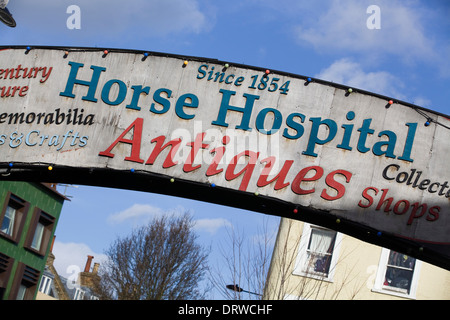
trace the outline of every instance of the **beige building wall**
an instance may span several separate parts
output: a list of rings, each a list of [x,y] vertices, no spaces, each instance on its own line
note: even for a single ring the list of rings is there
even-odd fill
[[[55,298],[50,296],[43,293],[39,291],[38,290],[36,297],[35,301],[36,300],[58,300]]]
[[[299,252],[304,252],[304,246],[311,225],[301,222],[283,218],[281,221],[264,295],[264,299],[339,299],[348,300],[352,299],[375,300],[396,300],[415,299],[419,300],[432,299],[446,300],[450,299],[450,271],[416,260],[414,276],[409,294],[395,291],[395,288],[382,286],[386,269],[381,268],[386,265],[387,258],[383,261],[383,256],[387,257],[390,251],[343,234],[338,233],[334,247],[332,264],[330,268],[330,278],[326,279],[322,276],[318,276],[314,274],[305,274],[301,272],[301,256]]]

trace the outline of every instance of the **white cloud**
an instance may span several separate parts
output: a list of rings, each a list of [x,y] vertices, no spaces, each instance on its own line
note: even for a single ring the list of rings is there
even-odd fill
[[[135,204],[130,207],[122,211],[113,214],[108,217],[108,222],[112,224],[122,223],[127,220],[144,220],[148,219],[162,215],[165,212],[160,208],[146,204]]]
[[[226,219],[221,218],[217,218],[215,219],[200,219],[195,221],[195,224],[194,229],[198,231],[204,231],[209,233],[212,235],[216,234],[219,229],[223,227],[230,227],[232,226],[231,222]]]
[[[11,7],[19,27],[26,26],[34,29],[38,28],[41,33],[59,33],[67,31],[66,20],[72,15],[65,12],[70,5],[76,5],[80,8],[81,16],[81,30],[71,32],[72,36],[80,35],[93,37],[112,38],[146,37],[151,36],[162,37],[176,33],[193,33],[197,34],[209,29],[212,22],[208,18],[212,16],[205,13],[204,6],[200,6],[199,0],[151,0],[134,0],[130,2],[115,0],[99,0],[95,1],[81,0],[66,0],[56,2],[52,0],[43,0],[39,1],[30,1],[25,4],[11,2]],[[42,19],[43,15],[48,19]]]
[[[393,75],[385,71],[376,71],[366,72],[360,64],[349,59],[345,58],[334,62],[334,63],[325,69],[321,70],[319,74],[316,75],[317,78],[341,84],[384,95],[394,97],[398,99],[404,99],[404,96],[399,92],[403,85],[402,82]]]
[[[130,26],[141,27],[145,33],[163,36],[174,32],[195,33],[199,33],[207,27],[206,18],[205,14],[201,10],[197,0],[174,0],[170,1],[164,0],[155,0],[151,1],[145,0],[135,0],[131,2],[121,1],[102,0],[100,1],[85,1],[91,17],[96,17],[105,23],[110,27],[128,28]],[[111,18],[116,19],[113,22]]]
[[[168,210],[163,209],[149,204],[133,204],[132,206],[123,210],[119,212],[114,213],[108,216],[107,221],[111,225],[124,223],[127,222],[131,222],[135,226],[143,225],[150,222],[154,218],[160,217],[165,214],[168,215],[172,214],[179,215],[189,211],[180,205]]]
[[[181,214],[187,211],[183,206],[177,206],[175,209],[167,210],[147,204],[135,204],[128,208],[113,214],[108,217],[107,221],[111,224],[118,224],[130,221],[136,225],[147,223],[153,218],[159,217],[165,214]],[[215,219],[200,219],[193,221],[195,222],[194,229],[198,231],[204,231],[214,235],[220,227],[231,226],[231,224],[228,220],[221,218]]]
[[[313,15],[301,20],[296,30],[296,36],[300,43],[307,43],[312,45],[319,51],[327,51],[332,50],[344,52],[353,52],[374,55],[391,54],[402,57],[405,62],[411,59],[429,59],[434,56],[434,43],[428,35],[424,23],[426,12],[420,8],[416,6],[414,2],[396,1],[375,1],[380,9],[381,29],[367,29],[367,20],[371,15],[366,12],[367,8],[374,1],[346,0],[326,2],[329,6],[322,6],[325,10],[307,11]]]
[[[95,262],[101,263],[106,260],[106,255],[99,253],[94,252],[87,244],[81,243],[64,243],[59,241],[55,241],[53,248],[53,253],[55,257],[54,265],[59,275],[67,278],[72,280],[76,280],[78,273],[84,271],[88,255],[95,256],[91,265],[91,268]]]
[[[417,97],[413,100],[413,104],[427,108],[431,108],[430,107],[432,104],[431,100],[428,99],[420,96],[418,97]]]

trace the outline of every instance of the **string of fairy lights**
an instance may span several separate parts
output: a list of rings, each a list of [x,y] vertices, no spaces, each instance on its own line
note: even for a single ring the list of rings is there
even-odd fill
[[[283,72],[278,72],[276,73],[284,74],[299,78],[299,77],[305,80],[304,86],[307,86],[312,83],[315,82],[320,84],[329,85],[345,90],[345,95],[348,96],[357,92],[364,94],[368,94],[388,100],[385,106],[386,110],[396,104],[401,104],[409,107],[425,118],[424,126],[428,127],[433,123],[442,127],[450,130],[450,127],[433,118],[423,110],[425,109],[409,103],[394,100],[390,98],[361,90],[318,79],[314,79],[310,77],[306,77],[288,74]],[[113,52],[132,52],[142,54],[142,61],[145,61],[149,56],[157,54],[167,56],[172,56],[168,54],[154,53],[139,51],[116,49],[107,50],[109,49],[87,48],[75,48],[67,49],[50,47],[55,49],[63,50],[64,54],[63,57],[67,58],[71,52],[101,51],[103,59]],[[13,162],[9,162],[5,172],[1,173],[2,176],[9,176],[14,166],[20,169],[29,168],[29,165],[17,164],[17,167]],[[55,165],[53,164],[46,164],[38,163],[38,167],[46,166],[49,172],[53,170]],[[37,47],[25,46],[25,54],[28,54],[32,50]],[[186,67],[189,63],[189,58],[183,59],[182,67]],[[298,214],[299,210],[297,206],[294,206],[291,213]],[[336,224],[340,224],[346,219],[338,218],[335,221]],[[384,233],[380,231],[376,231],[375,233],[377,237],[381,237]],[[265,77],[273,71],[266,69],[268,70],[263,70]],[[169,182],[172,183],[178,182],[173,177],[169,177]],[[136,170],[133,168],[129,170],[130,173],[141,172],[141,170]],[[418,249],[419,253],[423,253],[423,247],[419,245]],[[226,69],[230,67],[229,62],[222,65]],[[209,187],[217,187],[213,182]],[[259,192],[255,192],[254,195],[259,196]],[[189,57],[197,60],[201,58]],[[448,119],[447,116],[442,115],[443,118]],[[146,171],[142,171],[142,173],[146,173]],[[44,47],[48,49],[49,47]],[[90,169],[94,170],[95,168]]]
[[[418,113],[425,118],[424,126],[428,126],[432,123],[441,126],[446,129],[450,130],[450,127],[435,119],[434,119],[424,111],[421,107],[405,102],[396,101],[392,99],[379,95],[361,90],[356,89],[352,88],[346,88],[346,96],[356,92],[360,92],[366,94],[374,95],[387,100],[386,109],[397,103],[410,107]],[[69,49],[59,48],[57,49],[64,50],[64,58],[67,58],[70,52],[99,51],[103,53],[102,57],[106,59],[106,56],[112,52],[128,52],[141,53],[143,56],[141,61],[144,61],[153,54],[147,51],[116,49],[113,50],[93,48],[73,48]],[[341,88],[345,88],[345,86],[319,79],[314,79],[310,77],[307,77],[295,75],[290,75],[306,79],[305,86],[313,82],[315,82]],[[29,46],[25,46],[25,54],[28,54],[34,47]],[[184,60],[182,66],[186,67],[190,61]],[[224,63],[224,70],[230,67],[229,63]],[[272,72],[269,70],[265,70],[263,74],[267,75]],[[443,117],[450,121],[450,119],[443,115]],[[286,74],[288,73],[282,72],[278,72],[281,74]],[[154,54],[162,54],[160,53],[152,53]],[[169,56],[167,53],[163,55]]]

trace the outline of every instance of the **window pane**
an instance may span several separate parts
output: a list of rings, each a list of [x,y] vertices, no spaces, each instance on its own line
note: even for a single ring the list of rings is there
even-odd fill
[[[77,288],[74,296],[74,300],[83,300],[84,298],[84,294],[85,294],[83,290],[79,288]]]
[[[43,236],[44,226],[43,224],[39,222],[36,227],[35,233],[33,239],[31,246],[34,249],[39,251],[41,246],[42,236]]]
[[[47,277],[43,276],[41,280],[41,283],[39,289],[40,292],[44,292],[45,290],[45,284],[47,280]]]
[[[41,285],[40,286],[39,291],[45,294],[47,294],[49,293],[52,280],[52,279],[45,276],[43,276],[41,281]]]
[[[416,260],[413,258],[398,252],[391,251],[389,256],[388,261],[385,278],[384,285],[392,288],[396,288],[403,292],[409,293],[411,288],[411,283],[414,272],[414,269]]]
[[[310,237],[307,251],[306,272],[317,273],[327,276],[330,270],[331,260],[335,242],[336,232],[331,230],[317,229],[313,228],[311,231],[311,235]]]
[[[309,250],[316,253],[332,253],[336,232],[330,230],[316,229],[311,229],[311,235],[309,244],[308,249]]]
[[[18,293],[16,299],[19,300],[24,300],[25,296],[25,295],[27,288],[25,285],[21,284],[19,288]]]
[[[11,236],[12,236],[14,227],[15,216],[16,214],[16,209],[13,208],[9,206],[7,206],[4,218],[2,222],[1,228],[0,230],[5,233]]]
[[[411,270],[415,269],[414,268],[415,262],[415,258],[410,257],[404,254],[393,251],[391,251],[389,257],[388,261],[388,265],[393,266],[395,266]]]

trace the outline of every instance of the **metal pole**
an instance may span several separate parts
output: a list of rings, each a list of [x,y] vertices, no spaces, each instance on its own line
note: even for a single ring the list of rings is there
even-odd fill
[[[241,288],[236,284],[232,284],[234,285],[226,285],[226,288],[231,290],[233,291],[240,292],[244,292],[255,295],[262,296],[261,294],[253,292],[248,291]]]

